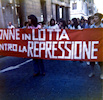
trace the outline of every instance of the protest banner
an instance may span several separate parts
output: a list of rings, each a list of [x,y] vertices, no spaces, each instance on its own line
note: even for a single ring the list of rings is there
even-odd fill
[[[99,28],[95,29],[85,29],[81,30],[57,29],[18,29],[0,29],[0,55],[9,56],[22,57],[29,58],[46,59],[65,60],[72,60],[91,61],[103,61],[103,28]]]

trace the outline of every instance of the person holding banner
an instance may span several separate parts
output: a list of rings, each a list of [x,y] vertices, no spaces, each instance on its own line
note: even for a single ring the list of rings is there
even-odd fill
[[[103,22],[102,24],[101,20],[103,16],[101,13],[95,13],[94,16],[94,24],[89,28],[103,28]],[[95,75],[94,70],[95,62],[90,62],[91,67],[92,71],[89,75],[89,77],[93,77]],[[103,62],[98,62],[98,63],[101,68],[101,73],[100,78],[103,79]]]
[[[42,75],[44,76],[45,75],[45,71],[43,61],[42,59],[33,59],[33,63],[35,64],[34,67],[34,75],[32,76],[37,76],[41,74]],[[31,29],[40,29],[41,27],[42,26],[38,25],[38,20],[36,16],[34,15],[29,15],[28,18],[28,24],[29,24],[28,28]]]

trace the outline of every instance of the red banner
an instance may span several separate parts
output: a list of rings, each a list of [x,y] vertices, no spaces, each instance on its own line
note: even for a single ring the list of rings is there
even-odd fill
[[[41,30],[35,29],[0,29],[0,55],[8,56],[12,56],[30,58],[50,59],[65,60],[73,60],[92,61],[103,61],[103,28],[99,28],[97,29],[90,29],[76,30],[72,30],[66,29],[68,30],[55,29],[57,30],[51,29],[39,29]]]

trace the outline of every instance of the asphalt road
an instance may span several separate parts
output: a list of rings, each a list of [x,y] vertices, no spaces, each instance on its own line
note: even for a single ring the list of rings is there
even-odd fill
[[[11,57],[1,57],[0,60],[0,100],[102,100],[102,82],[99,77],[100,73],[100,70],[98,69],[98,65],[95,66],[95,70],[96,74],[94,77],[90,78],[89,79],[88,75],[90,72],[90,66],[87,65],[86,62],[81,63],[78,61],[72,61],[52,60],[43,60],[45,67],[46,71],[46,75],[45,76],[41,76],[33,77],[34,69],[35,64],[34,66],[32,59],[23,58]]]

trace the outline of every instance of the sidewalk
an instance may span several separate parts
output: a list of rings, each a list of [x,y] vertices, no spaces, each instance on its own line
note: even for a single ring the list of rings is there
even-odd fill
[[[102,95],[102,84],[100,79],[99,78],[99,74],[97,70],[96,75],[96,76],[92,78],[89,78],[88,75],[90,73],[90,69],[89,66],[86,65],[86,62],[81,63],[78,61],[72,62],[74,61],[66,61],[48,60],[44,60],[44,64],[46,68],[46,76],[44,76],[32,77],[33,73],[33,62],[29,63],[29,67],[28,65],[24,65],[26,66],[21,68],[23,68],[23,70],[19,69],[17,70],[18,72],[13,73],[13,72],[7,76],[7,72],[4,77],[2,77],[2,82],[3,80],[3,78],[8,79],[9,81],[6,80],[5,86],[0,90],[2,93],[2,95],[0,95],[3,99],[0,99],[1,100],[103,100],[101,99]]]

